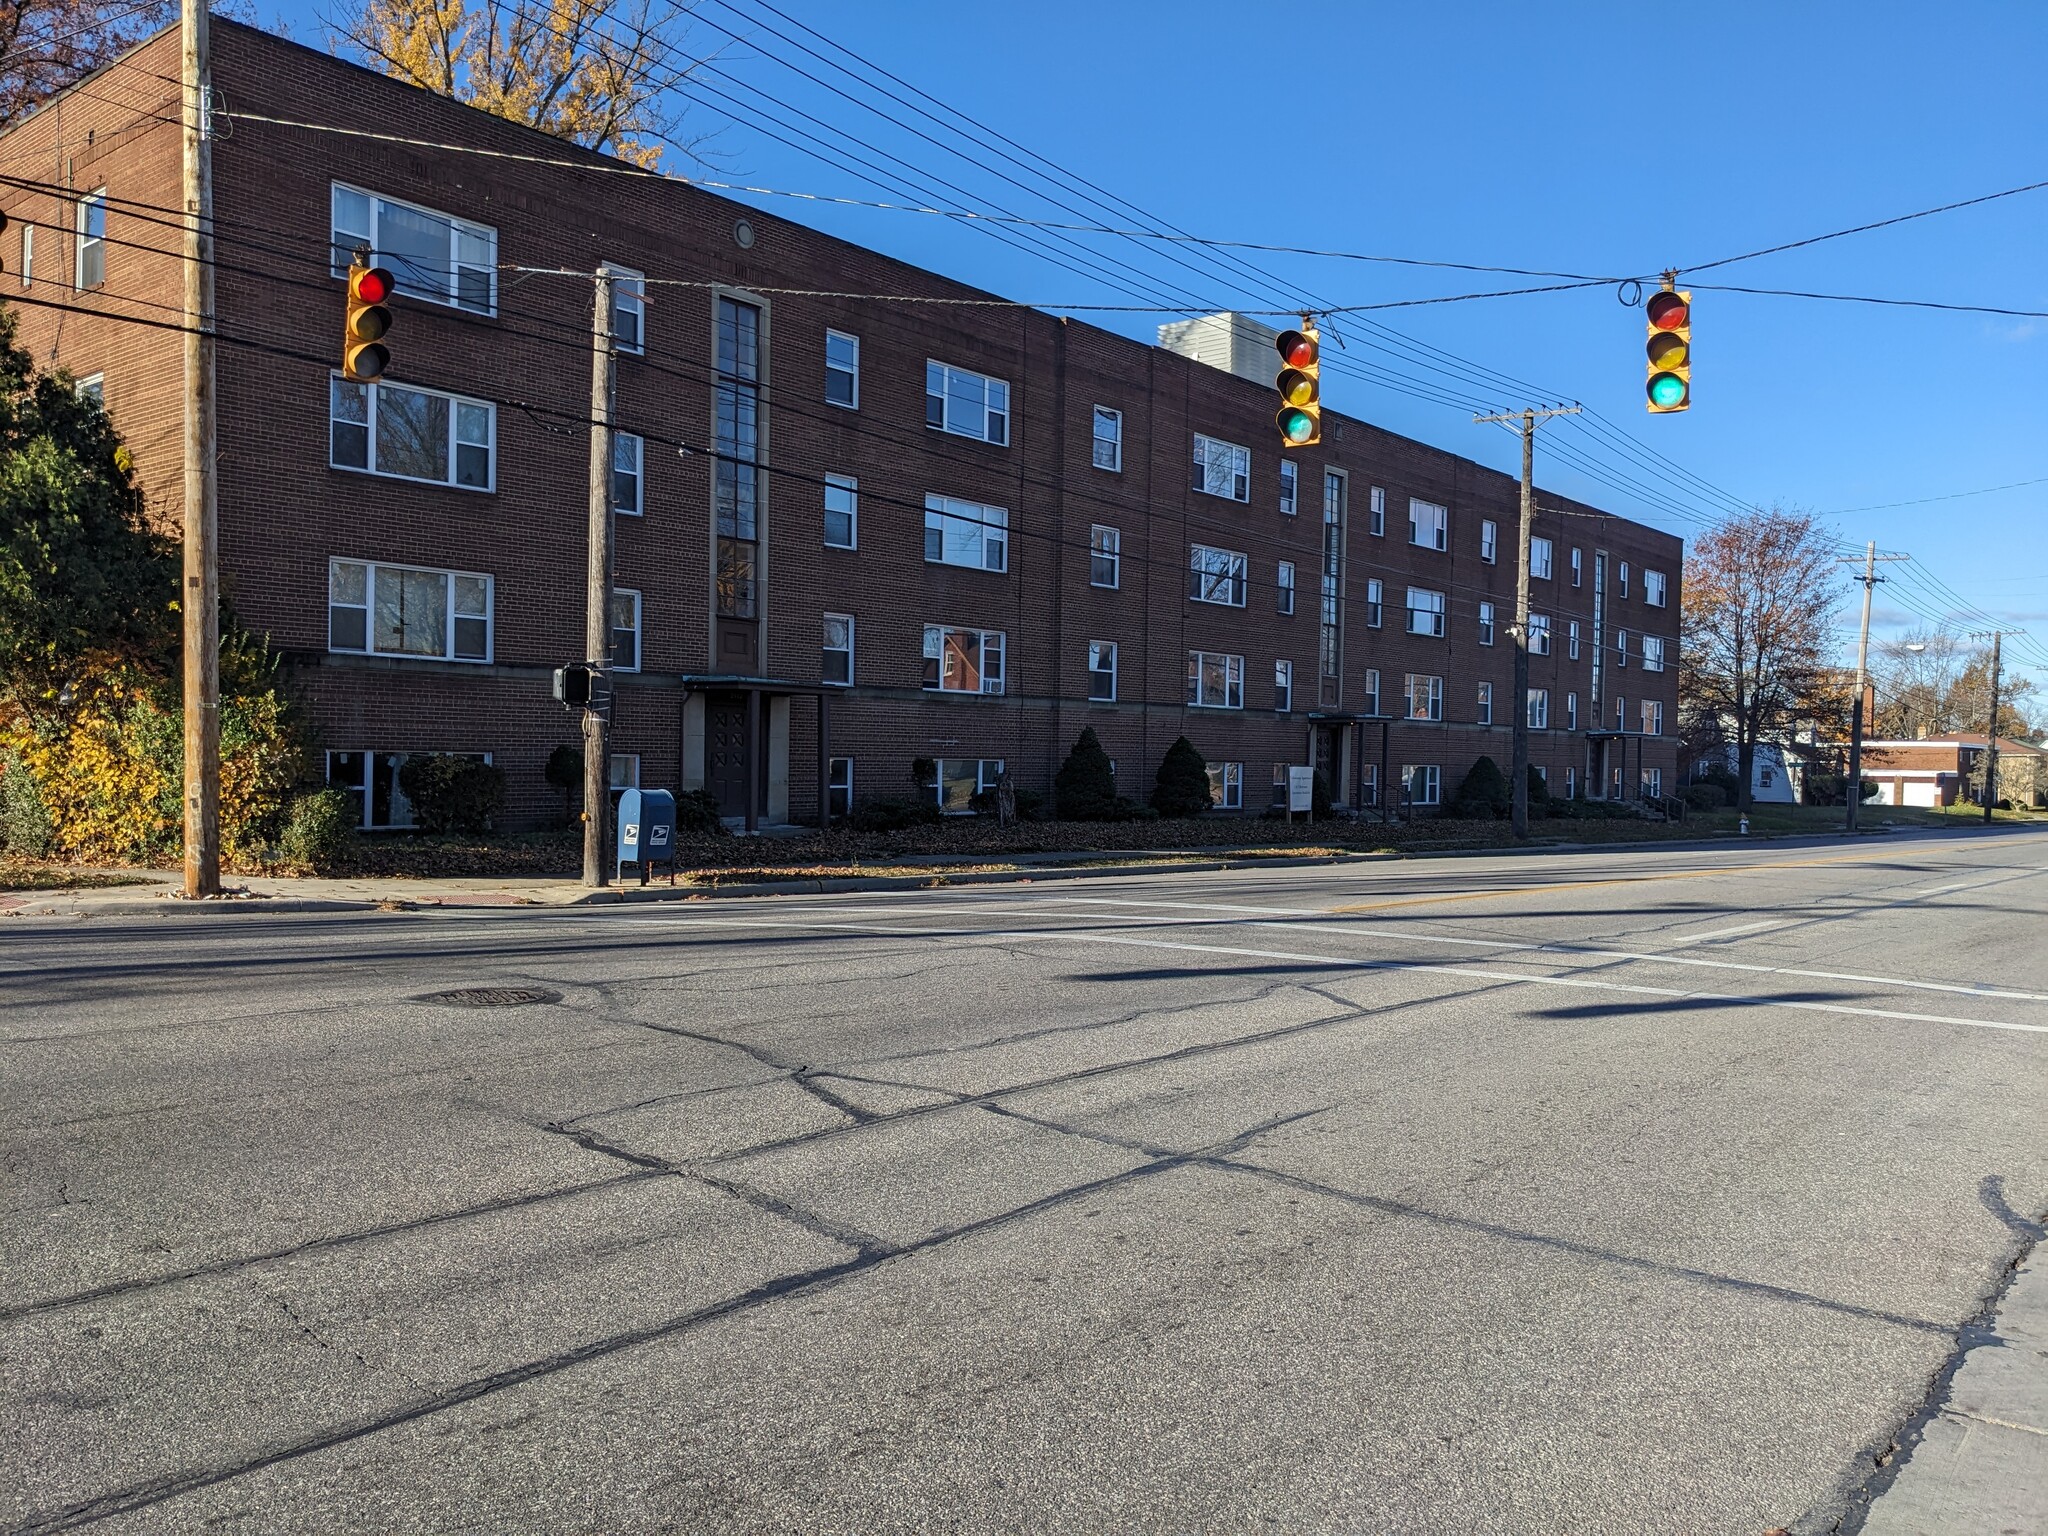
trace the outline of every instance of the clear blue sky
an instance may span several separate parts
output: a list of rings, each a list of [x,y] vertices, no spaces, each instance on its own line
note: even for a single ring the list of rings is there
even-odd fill
[[[787,13],[993,128],[1180,227],[1208,236],[1603,275],[1696,263],[2048,178],[2048,8],[2031,0],[1999,4],[1727,5],[1665,21],[1632,4],[1303,6],[1295,43],[1279,8],[1201,0],[1042,0],[1023,8],[876,0],[774,0]],[[1592,406],[1651,449],[1743,500],[1827,513],[1842,539],[1905,552],[1972,604],[2034,633],[2011,646],[2048,688],[2048,321],[1698,292],[1693,410],[1653,419],[1642,410],[1642,316],[1597,289],[1395,311],[1379,318],[1415,340]],[[2048,190],[1702,274],[1705,281],[2048,310]],[[969,190],[968,202],[1050,217],[1074,216],[918,139],[783,67],[789,57],[863,98],[869,94],[760,29],[790,25],[746,0],[707,0],[687,44],[726,50],[708,84],[789,125],[799,108]],[[938,217],[764,199],[763,206],[1006,295],[1050,304],[1129,301],[1100,283]],[[1292,283],[1343,305],[1512,286],[1537,280],[1248,254],[1283,280],[1253,285],[1270,296]],[[873,199],[887,194],[784,144],[720,103],[697,105],[730,180]],[[1514,441],[1454,408],[1336,376],[1325,387],[1335,407],[1511,470]],[[1686,523],[1539,447],[1540,482],[1684,533]],[[1123,242],[1083,237],[1103,258],[1176,277],[1205,302],[1250,304],[1246,293]],[[1355,360],[1513,407],[1528,403],[1512,389],[1435,376],[1343,325]],[[1644,470],[1575,428],[1555,439],[1703,514],[1716,498]],[[1877,634],[1890,633],[1953,604],[1902,583],[1879,589]],[[305,42],[320,40],[313,0],[258,4]],[[1883,510],[1845,511],[2027,481],[2023,488]],[[1090,317],[1148,338],[1159,315]]]

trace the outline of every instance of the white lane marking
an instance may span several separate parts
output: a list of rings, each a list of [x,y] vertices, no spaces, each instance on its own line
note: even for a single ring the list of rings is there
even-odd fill
[[[1683,946],[1720,940],[1777,926],[1779,919],[1771,919],[1744,924],[1700,934],[1689,935],[1673,941],[1674,945]]]
[[[1914,1013],[1830,1003],[1703,992],[1592,979],[1393,960],[1365,960],[1342,955],[1195,944],[1071,930],[1012,930],[986,929],[965,936],[994,943],[1060,941],[1322,964],[1362,971],[1414,972],[1496,981],[1508,984],[1608,991],[1683,1000],[1938,1024],[2048,1035],[2048,1024],[2033,1024]],[[878,925],[785,918],[704,918],[678,919],[679,924],[710,927],[787,928],[846,932],[879,937],[930,937],[929,930],[882,927]]]
[[[1978,883],[1974,881],[1962,881],[1916,891],[1910,894],[1918,896],[1934,895],[1966,888]]]

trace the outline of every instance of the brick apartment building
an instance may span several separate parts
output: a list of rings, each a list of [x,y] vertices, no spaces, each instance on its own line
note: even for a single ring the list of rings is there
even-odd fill
[[[1481,753],[1508,762],[1517,494],[1509,476],[1332,412],[1319,447],[1281,452],[1270,386],[1204,363],[988,295],[674,180],[631,175],[600,157],[245,26],[215,22],[214,79],[230,125],[215,144],[221,582],[240,622],[283,652],[324,746],[328,778],[359,793],[366,826],[404,824],[395,766],[409,752],[486,753],[507,770],[515,822],[559,814],[543,763],[578,727],[550,698],[550,670],[583,654],[592,282],[600,263],[619,274],[615,781],[711,789],[730,814],[802,821],[857,797],[909,794],[913,759],[937,759],[949,808],[1007,768],[1016,784],[1044,789],[1082,727],[1092,725],[1138,799],[1172,739],[1185,733],[1211,762],[1218,807],[1256,813],[1269,805],[1276,765],[1317,762],[1342,806],[1446,800]],[[176,520],[182,472],[179,301],[177,39],[174,27],[46,106],[0,140],[6,277],[24,345],[98,392],[130,446],[152,505]],[[1681,543],[1645,526],[1542,491],[1533,581],[1532,754],[1554,792],[1626,797],[1671,786]],[[346,254],[362,241],[399,277],[387,380],[354,386],[337,374]]]

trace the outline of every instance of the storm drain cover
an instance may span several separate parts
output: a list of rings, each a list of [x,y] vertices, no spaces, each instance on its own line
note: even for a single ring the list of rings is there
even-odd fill
[[[416,999],[424,1003],[466,1007],[509,1007],[560,1002],[560,993],[540,988],[494,987],[474,987],[457,989],[428,994]]]

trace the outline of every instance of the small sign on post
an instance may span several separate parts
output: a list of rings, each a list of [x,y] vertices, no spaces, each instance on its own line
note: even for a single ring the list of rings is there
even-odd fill
[[[1314,766],[1290,765],[1288,769],[1288,811],[1290,823],[1296,810],[1313,815]]]

